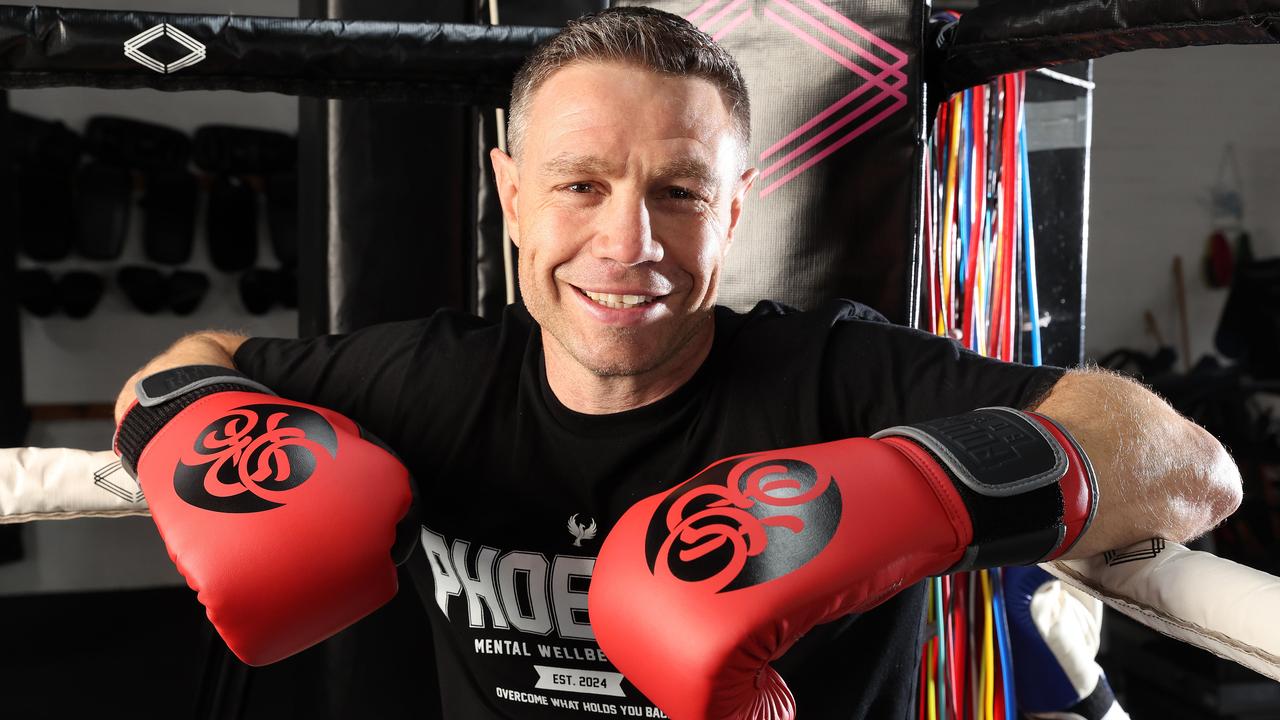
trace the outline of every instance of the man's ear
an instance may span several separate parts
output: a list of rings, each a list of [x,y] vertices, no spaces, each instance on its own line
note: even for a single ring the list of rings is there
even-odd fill
[[[494,171],[497,188],[504,217],[506,221],[507,231],[513,243],[518,247],[520,243],[518,205],[518,195],[519,181],[517,164],[508,154],[497,148],[493,148],[490,152],[490,158]]]
[[[731,243],[733,239],[735,230],[741,216],[747,198],[747,194],[759,175],[758,168],[748,168],[740,177],[731,200],[729,226],[726,240]]]

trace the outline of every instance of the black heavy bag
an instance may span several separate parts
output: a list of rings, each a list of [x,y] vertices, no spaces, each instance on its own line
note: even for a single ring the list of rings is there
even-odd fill
[[[215,176],[210,189],[206,224],[210,258],[215,268],[226,273],[234,273],[251,267],[257,258],[257,196],[252,187],[237,176]]]
[[[76,178],[75,191],[76,248],[79,255],[92,260],[113,260],[120,257],[128,230],[134,183],[132,171],[125,167],[101,162],[90,162],[80,168]]]
[[[146,257],[153,262],[171,265],[183,264],[190,260],[194,240],[196,211],[198,196],[198,184],[196,179],[186,168],[148,171],[145,175],[145,193],[141,203],[144,214],[143,225],[143,246]]]
[[[806,308],[832,296],[862,300],[901,324],[907,319],[922,162],[920,44],[924,31],[924,7],[913,3],[887,3],[870,0],[836,0],[783,3],[760,0],[666,0],[634,2],[625,5],[649,5],[684,16],[723,45],[738,61],[751,93],[753,136],[749,161],[762,171],[748,199],[722,278],[720,302],[744,310],[763,297]]]

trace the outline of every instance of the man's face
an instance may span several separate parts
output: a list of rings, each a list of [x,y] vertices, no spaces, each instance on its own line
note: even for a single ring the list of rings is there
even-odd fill
[[[716,87],[705,80],[664,76],[623,64],[576,64],[556,72],[535,93],[528,112],[519,162],[496,150],[492,154],[510,234],[520,249],[519,286],[528,309],[547,334],[547,352],[600,376],[638,375],[669,370],[709,347],[719,274],[755,170],[740,171],[741,142],[733,131],[730,115]]]

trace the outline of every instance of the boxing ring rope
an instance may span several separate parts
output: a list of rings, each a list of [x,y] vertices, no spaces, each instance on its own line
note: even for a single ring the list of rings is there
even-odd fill
[[[97,11],[25,6],[0,6],[0,88],[80,87],[161,89],[169,91],[225,89],[323,97],[409,98],[439,103],[502,106],[507,102],[512,75],[532,47],[555,32],[553,28]],[[1280,0],[1194,3],[1196,16],[1167,17],[1168,4],[1146,0],[1122,0],[1100,10],[1085,0],[1057,5],[1050,14],[1043,3],[998,3],[979,8],[945,29],[933,54],[931,75],[949,92],[976,84],[1001,73],[1099,57],[1118,51],[1225,43],[1280,42]],[[1045,569],[1146,625],[1280,681],[1280,627],[1271,619],[1280,602],[1280,578],[1171,543],[1154,540],[1088,560],[1055,563]],[[145,501],[112,453],[53,448],[0,449],[0,523],[148,514]],[[147,49],[160,40],[180,49],[168,60]]]

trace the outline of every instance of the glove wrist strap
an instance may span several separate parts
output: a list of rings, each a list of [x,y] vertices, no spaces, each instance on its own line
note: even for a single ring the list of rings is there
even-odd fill
[[[1064,501],[1064,492],[1089,494],[1089,519],[1096,508],[1097,487],[1091,466],[1071,436],[1049,418],[1008,408],[984,408],[961,415],[884,430],[874,436],[878,439],[903,438],[925,450],[948,474],[971,519],[974,537],[959,561],[949,572],[1039,562],[1065,553],[1086,528],[1064,518],[1064,508],[1078,504]]]
[[[144,448],[159,431],[180,412],[201,398],[217,392],[246,390],[275,395],[269,389],[233,369],[210,365],[193,365],[169,369],[145,377],[136,383],[135,392],[138,399],[125,414],[116,432],[113,444],[116,453],[120,455],[123,468],[132,476],[136,476],[136,466]]]

